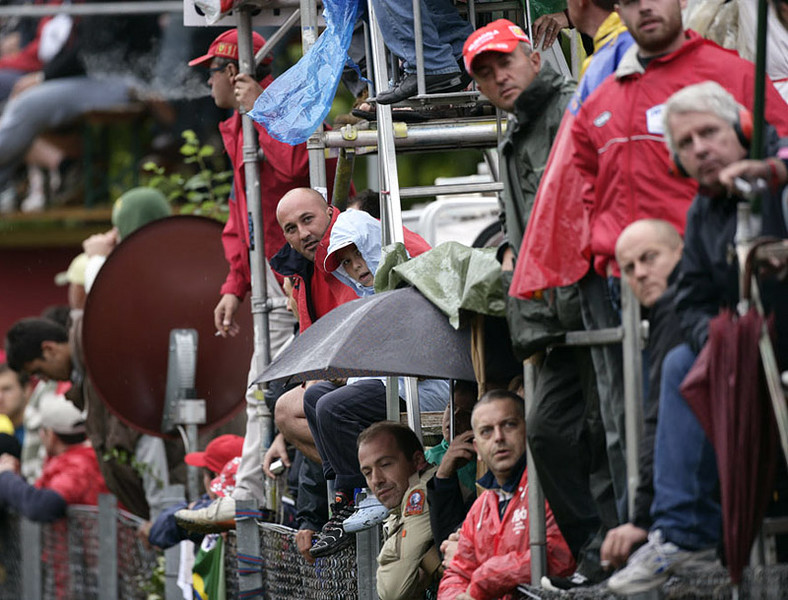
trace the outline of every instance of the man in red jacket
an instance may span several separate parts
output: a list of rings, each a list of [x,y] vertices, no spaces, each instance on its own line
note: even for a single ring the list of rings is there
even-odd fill
[[[471,418],[476,452],[490,470],[476,483],[486,489],[476,500],[462,525],[457,550],[440,583],[437,600],[509,600],[517,585],[530,582],[531,554],[529,539],[528,482],[526,463],[524,400],[510,391],[494,390],[485,394],[474,407]],[[547,574],[566,577],[574,572],[575,560],[556,523],[550,508],[546,505]]]
[[[48,456],[41,475],[34,485],[27,484],[19,474],[19,461],[7,453],[0,456],[0,506],[9,506],[31,520],[49,522],[65,516],[66,507],[73,504],[98,505],[98,494],[110,494],[100,471],[95,451],[86,440],[84,414],[61,395],[52,394],[42,399],[40,435]]]
[[[233,114],[219,125],[224,145],[233,167],[233,190],[229,202],[230,214],[222,235],[225,256],[229,265],[229,273],[220,291],[221,297],[214,310],[214,323],[219,335],[224,337],[237,335],[240,329],[234,317],[247,293],[251,290],[250,247],[250,220],[246,192],[241,106],[236,80],[240,77],[262,90],[273,81],[270,69],[271,58],[267,58],[257,67],[254,77],[240,75],[238,59],[238,36],[236,28],[221,34],[213,41],[206,54],[189,62],[189,66],[207,66],[212,97],[219,108],[232,110]],[[268,262],[285,244],[285,237],[275,217],[276,208],[281,198],[291,189],[309,186],[308,155],[305,144],[293,146],[274,140],[262,125],[254,123],[263,157],[258,163],[259,168],[262,220],[267,290],[266,297],[283,300],[285,296],[280,284],[282,280],[271,271]],[[234,525],[235,499],[262,499],[264,495],[262,471],[259,458],[262,442],[262,421],[265,408],[256,387],[250,385],[258,376],[253,367],[249,374],[247,393],[247,423],[244,451],[237,475],[236,487],[231,496],[223,497],[211,505],[199,519],[207,519],[202,528],[208,531],[218,531]],[[291,337],[295,323],[292,316],[282,305],[268,312],[271,354],[275,355]],[[253,33],[252,40],[255,54],[266,42],[259,34]],[[333,180],[334,160],[328,166],[329,179]],[[252,366],[258,361],[253,357]]]
[[[618,289],[619,270],[614,257],[615,240],[628,224],[641,218],[658,218],[668,221],[683,235],[687,212],[698,185],[693,179],[671,176],[669,155],[665,147],[661,114],[667,98],[683,87],[706,80],[718,81],[743,106],[752,109],[754,81],[754,65],[692,32],[683,30],[681,16],[684,0],[622,0],[616,7],[635,42],[622,57],[614,74],[603,82],[587,99],[578,113],[572,129],[575,152],[571,160],[583,179],[583,201],[589,216],[591,253],[594,268],[580,283],[584,325],[588,330],[619,326],[620,318],[610,299],[607,276],[614,277],[613,288]],[[592,351],[608,448],[608,454],[621,521],[626,521],[626,473],[621,346],[594,346]],[[788,108],[771,83],[766,81],[765,119],[783,135],[788,134]]]

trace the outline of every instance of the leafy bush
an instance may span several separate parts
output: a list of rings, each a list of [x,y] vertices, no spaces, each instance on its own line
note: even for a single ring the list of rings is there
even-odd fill
[[[232,171],[223,169],[213,145],[202,144],[193,130],[186,130],[182,132],[184,143],[178,151],[183,158],[183,171],[167,173],[165,168],[152,161],[145,163],[142,168],[147,175],[144,185],[160,190],[180,214],[190,214],[207,216],[226,223],[228,216],[227,200],[232,188]]]

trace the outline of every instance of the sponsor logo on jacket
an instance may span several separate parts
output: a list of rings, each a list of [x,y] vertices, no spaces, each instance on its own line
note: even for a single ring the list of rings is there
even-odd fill
[[[522,507],[517,509],[513,513],[513,517],[512,521],[513,525],[512,529],[515,534],[519,534],[526,529],[526,524],[528,517],[528,511],[526,507]]]

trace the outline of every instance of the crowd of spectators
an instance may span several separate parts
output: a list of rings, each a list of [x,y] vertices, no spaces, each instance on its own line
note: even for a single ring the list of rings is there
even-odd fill
[[[552,44],[559,28],[572,25],[594,42],[579,83],[554,71],[518,24],[499,18],[474,31],[447,0],[425,2],[428,92],[462,89],[472,78],[484,99],[508,117],[501,145],[501,221],[504,238],[495,269],[506,295],[507,338],[492,340],[537,366],[533,408],[526,414],[521,379],[499,383],[419,379],[420,410],[443,413],[443,440],[427,449],[409,427],[386,420],[387,378],[369,377],[322,381],[257,390],[257,355],[248,372],[245,437],[223,435],[201,451],[174,458],[162,440],[132,430],[106,409],[93,388],[82,351],[80,311],[106,256],[136,228],[170,213],[165,199],[151,190],[129,190],[115,203],[112,231],[91,237],[60,281],[74,287],[66,324],[44,317],[21,319],[4,336],[8,367],[0,366],[0,442],[0,503],[38,520],[56,520],[69,502],[95,503],[99,491],[112,491],[124,507],[145,521],[140,535],[161,548],[190,539],[209,553],[236,520],[236,500],[265,501],[264,477],[278,478],[280,463],[293,474],[297,549],[308,563],[351,545],[355,533],[382,524],[385,540],[378,557],[377,592],[382,600],[421,598],[428,590],[442,600],[488,600],[511,597],[518,585],[532,583],[562,589],[605,583],[613,593],[632,594],[655,588],[684,565],[717,559],[723,537],[717,458],[710,439],[682,393],[682,383],[708,340],[710,323],[723,308],[736,309],[740,294],[736,260],[737,204],[750,200],[741,183],[762,188],[759,217],[751,222],[756,234],[788,240],[788,105],[769,79],[765,88],[765,160],[750,160],[755,65],[684,27],[680,0],[567,0],[567,11],[537,20],[532,37]],[[262,155],[259,161],[267,297],[286,300],[269,312],[272,356],[340,304],[372,296],[383,259],[381,222],[360,203],[342,212],[329,202],[333,192],[310,189],[307,146],[280,143],[254,123]],[[222,32],[189,67],[206,68],[214,105],[232,113],[218,128],[234,172],[230,214],[221,238],[229,270],[212,317],[217,337],[235,337],[240,331],[237,317],[252,286],[250,228],[241,115],[273,81],[269,60],[250,75],[239,72],[237,30]],[[617,327],[621,324],[620,287],[628,285],[646,315],[644,433],[637,451],[639,486],[629,513],[622,356],[620,344],[581,348],[553,345],[563,332]],[[402,72],[379,103],[396,103],[415,94],[410,14],[382,0],[375,5],[387,45],[402,58]],[[536,469],[545,494],[547,577],[531,583],[528,470]],[[775,316],[778,366],[788,368],[785,260],[771,263],[762,302]],[[152,481],[178,481],[184,463],[204,469],[205,496],[163,509]],[[405,228],[403,255],[409,259],[432,251],[422,238]],[[13,94],[0,122],[0,151],[8,111],[38,106]],[[777,37],[788,37],[781,0],[771,8]],[[264,419],[271,408],[277,432],[269,448],[264,448]],[[19,456],[30,456],[29,471],[20,476]],[[72,85],[86,86],[85,74],[74,70]],[[46,75],[24,94],[47,88]],[[256,32],[251,41],[256,52],[265,42]],[[335,161],[328,161],[328,181],[334,180]],[[406,381],[398,384],[403,411]],[[534,461],[526,464],[526,438]]]

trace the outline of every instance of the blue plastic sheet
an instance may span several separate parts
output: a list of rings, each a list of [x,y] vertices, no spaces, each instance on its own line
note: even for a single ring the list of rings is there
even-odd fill
[[[345,63],[355,24],[358,10],[358,0],[324,0],[324,17],[327,27],[309,51],[292,67],[273,81],[257,99],[253,108],[248,114],[255,121],[265,126],[270,135],[282,142],[294,145],[304,142],[316,131],[330,110]]]

